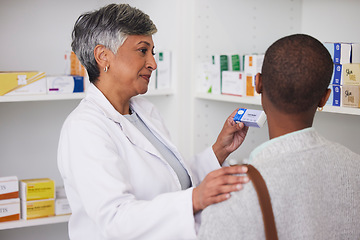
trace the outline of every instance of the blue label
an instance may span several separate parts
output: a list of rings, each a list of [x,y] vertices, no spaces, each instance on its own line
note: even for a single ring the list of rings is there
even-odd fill
[[[341,98],[340,100],[341,95],[340,86],[333,86],[333,106],[340,106],[340,102]]]
[[[247,109],[243,108],[240,108],[237,112],[233,119],[235,122],[241,122],[241,120]]]
[[[84,92],[84,80],[82,79],[85,79],[81,76],[73,76],[74,80],[74,88],[73,92]]]
[[[339,43],[334,43],[334,63],[336,64],[340,64],[341,52],[341,44]]]
[[[342,85],[341,79],[342,75],[342,65],[336,64],[334,66],[334,75],[333,79],[332,84],[337,85]]]

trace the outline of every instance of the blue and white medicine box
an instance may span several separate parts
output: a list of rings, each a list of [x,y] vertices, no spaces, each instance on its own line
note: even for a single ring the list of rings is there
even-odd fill
[[[343,73],[342,75],[343,66],[339,64],[334,64],[334,68],[332,77],[331,82],[330,84],[337,85],[343,85]]]
[[[325,42],[324,45],[326,47],[330,54],[333,60],[334,64],[341,64],[350,63],[351,61],[351,43],[341,43]]]
[[[261,128],[267,120],[265,112],[260,110],[255,110],[243,108],[240,108],[237,112],[233,119],[236,123],[243,122],[245,126]]]
[[[342,86],[338,85],[330,85],[329,88],[331,89],[331,93],[326,103],[326,105],[333,106],[341,107],[341,98]]]
[[[47,93],[50,94],[74,93],[80,92],[84,92],[84,77],[80,76],[47,76]]]

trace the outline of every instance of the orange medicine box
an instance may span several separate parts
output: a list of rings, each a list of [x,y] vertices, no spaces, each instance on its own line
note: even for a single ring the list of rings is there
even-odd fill
[[[0,222],[2,222],[18,220],[20,219],[20,200],[19,198],[16,198],[12,199],[0,200]]]
[[[15,176],[10,176],[8,177],[1,177],[0,180],[0,200],[5,199],[9,199],[18,198],[19,196],[19,185],[18,178]]]

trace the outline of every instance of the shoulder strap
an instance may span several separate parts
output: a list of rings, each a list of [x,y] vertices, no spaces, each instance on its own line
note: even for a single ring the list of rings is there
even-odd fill
[[[247,164],[248,170],[247,174],[248,176],[252,181],[255,189],[257,193],[259,202],[263,216],[263,219],[266,239],[269,240],[277,240],[278,238],[275,221],[273,212],[271,202],[270,196],[265,182],[260,173],[255,167],[249,164]]]

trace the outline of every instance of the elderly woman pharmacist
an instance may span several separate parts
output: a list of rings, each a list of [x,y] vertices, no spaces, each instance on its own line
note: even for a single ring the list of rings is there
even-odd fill
[[[220,167],[228,155],[241,145],[248,129],[242,125],[236,125],[232,119],[236,111],[227,119],[215,144],[196,156],[189,162],[185,162],[176,148],[169,140],[169,135],[159,114],[152,104],[136,95],[146,93],[151,74],[157,67],[153,55],[154,44],[151,36],[157,31],[149,16],[137,9],[124,4],[112,4],[95,11],[81,15],[74,26],[72,48],[88,72],[91,83],[87,91],[87,95],[65,121],[61,133],[58,152],[58,163],[72,211],[72,215],[69,222],[69,234],[71,239],[196,239],[197,214],[208,205],[223,201],[230,197],[230,192],[240,190],[243,184],[248,181],[248,177],[233,175],[247,172],[246,167]]]

